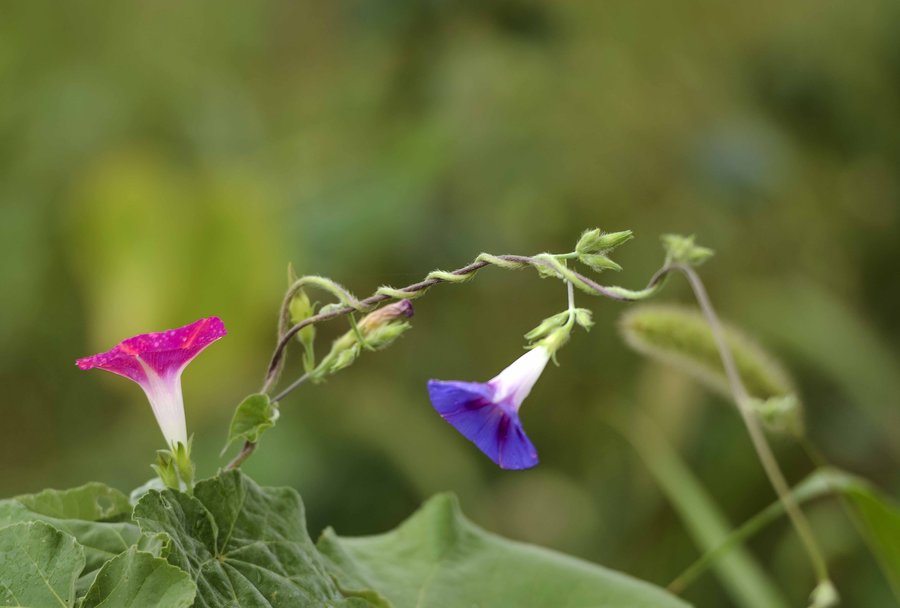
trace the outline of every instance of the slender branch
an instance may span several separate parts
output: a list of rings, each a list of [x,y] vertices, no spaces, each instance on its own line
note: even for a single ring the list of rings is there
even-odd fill
[[[300,377],[270,400],[275,403],[279,402],[296,389],[308,380],[310,379],[310,373],[305,373]]]
[[[252,454],[255,449],[257,444],[247,440],[242,447],[240,452],[226,465],[225,470],[231,470],[239,468],[244,461]]]
[[[754,448],[771,484],[775,490],[795,528],[805,548],[819,584],[829,579],[826,563],[807,519],[793,496],[762,429],[750,404],[750,396],[743,383],[717,314],[711,303],[703,283],[699,276],[691,267],[675,263],[671,269],[681,272],[688,280],[700,307],[709,325],[718,349],[721,360],[729,382],[733,398],[746,427]]]
[[[616,286],[604,286],[581,274],[566,267],[558,258],[568,259],[576,256],[572,254],[553,255],[544,253],[537,256],[502,255],[497,256],[482,253],[474,262],[452,271],[432,271],[423,280],[399,289],[382,286],[373,295],[359,301],[347,290],[332,281],[316,276],[303,277],[295,281],[285,294],[279,315],[278,340],[270,361],[260,393],[269,394],[277,382],[282,368],[287,347],[295,335],[306,327],[357,312],[367,312],[381,303],[393,299],[415,299],[437,284],[463,282],[471,279],[482,268],[492,265],[508,269],[517,269],[531,266],[562,278],[567,284],[570,308],[574,301],[574,285],[591,294],[626,302],[644,299],[653,295],[663,287],[666,278],[673,268],[667,259],[663,267],[656,271],[644,289],[635,291]],[[290,317],[289,307],[294,296],[302,289],[305,284],[325,289],[337,297],[344,305],[330,307],[289,327]],[[234,459],[226,466],[226,470],[238,468],[255,450],[257,444],[247,441]],[[278,402],[310,378],[308,372],[271,399],[273,403]]]
[[[257,444],[255,442],[247,441],[243,444],[241,451],[226,466],[226,470],[231,470],[237,468],[252,454],[255,449]],[[271,399],[271,404],[276,404],[285,398],[289,394],[310,379],[310,373],[305,373],[283,390],[277,395]]]
[[[465,266],[449,272],[439,271],[432,272],[423,280],[399,289],[382,287],[371,296],[362,300],[357,300],[344,291],[346,305],[325,310],[284,330],[285,310],[296,290],[290,289],[282,307],[280,318],[281,330],[260,392],[268,393],[277,381],[281,368],[286,348],[294,336],[305,327],[343,316],[355,311],[367,311],[379,304],[390,299],[414,299],[435,285],[442,283],[462,282],[473,277],[475,273],[490,264],[512,269],[530,266],[559,272],[559,268],[550,261],[553,257],[535,257],[512,255],[495,256],[482,254],[477,260]],[[619,287],[602,285],[575,271],[565,269],[565,278],[588,292],[620,301],[632,301],[644,299],[656,293],[664,285],[663,280],[672,269],[667,263],[655,273],[643,290],[633,291]]]

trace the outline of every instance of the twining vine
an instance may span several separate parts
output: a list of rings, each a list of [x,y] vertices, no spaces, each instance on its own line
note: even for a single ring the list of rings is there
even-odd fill
[[[421,281],[399,288],[381,286],[368,298],[358,299],[347,289],[330,279],[319,276],[306,276],[294,279],[286,292],[279,315],[278,336],[260,391],[268,411],[267,425],[248,435],[239,452],[227,465],[227,469],[237,469],[255,451],[261,431],[273,425],[278,415],[277,403],[308,380],[316,380],[348,364],[337,361],[355,359],[360,349],[373,347],[360,329],[381,305],[392,300],[402,302],[422,297],[431,287],[444,283],[463,283],[471,280],[487,265],[512,270],[534,267],[541,276],[563,280],[569,292],[569,310],[547,319],[529,335],[546,338],[554,328],[562,327],[561,317],[566,320],[566,332],[573,326],[575,310],[571,297],[573,286],[584,293],[623,302],[634,302],[648,299],[660,292],[670,274],[677,272],[686,277],[711,332],[729,384],[732,398],[743,421],[762,466],[801,540],[817,579],[817,585],[811,597],[812,606],[829,606],[837,603],[837,594],[830,580],[826,564],[809,523],[793,496],[760,424],[758,408],[744,386],[719,320],[700,277],[694,269],[712,255],[713,251],[695,244],[693,237],[670,235],[662,237],[666,255],[663,265],[652,275],[644,289],[633,290],[618,286],[603,285],[569,267],[568,261],[577,261],[597,271],[622,269],[607,256],[618,246],[632,238],[631,231],[608,233],[595,229],[584,233],[573,252],[561,254],[542,253],[534,256],[481,254],[471,263],[451,271],[433,270]],[[342,317],[349,317],[351,330],[333,345],[331,353],[316,368],[312,351],[312,339],[303,339],[301,333],[320,323]],[[304,359],[306,372],[274,396],[268,396],[274,391],[284,367],[287,348],[298,334],[307,350]],[[318,288],[331,294],[338,301],[315,312],[305,293],[305,288]],[[299,317],[292,308],[300,299],[305,303]],[[358,323],[355,317],[357,313],[370,313]],[[588,318],[582,325],[587,329],[591,325]],[[395,337],[385,338],[385,344]]]

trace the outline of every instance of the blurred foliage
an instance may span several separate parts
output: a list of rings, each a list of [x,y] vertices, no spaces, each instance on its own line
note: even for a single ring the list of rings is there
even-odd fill
[[[783,357],[806,407],[809,434],[839,466],[870,478],[891,495],[899,495],[900,283],[894,279],[900,254],[900,7],[886,0],[863,3],[765,0],[761,3],[494,0],[189,2],[11,1],[0,7],[0,378],[5,388],[0,429],[0,490],[3,496],[99,479],[127,491],[145,481],[159,434],[138,388],[113,376],[78,372],[73,359],[110,347],[121,338],[219,314],[231,332],[186,372],[185,395],[201,473],[214,472],[233,407],[262,380],[289,260],[300,273],[327,274],[364,296],[380,284],[411,283],[433,268],[460,266],[477,254],[570,250],[583,228],[634,229],[637,238],[617,252],[625,285],[640,287],[660,260],[659,233],[694,233],[718,255],[701,269],[720,312]],[[283,404],[283,417],[246,467],[263,484],[292,484],[304,494],[314,535],[328,521],[342,534],[369,534],[393,527],[431,492],[453,489],[476,522],[511,537],[543,543],[665,585],[699,554],[690,536],[632,449],[609,425],[609,417],[642,412],[656,420],[730,522],[742,521],[771,502],[771,493],[737,417],[726,402],[642,361],[622,346],[613,325],[623,305],[578,298],[595,309],[595,330],[572,341],[530,396],[522,415],[543,460],[539,469],[519,475],[499,471],[431,411],[424,388],[427,378],[488,379],[520,353],[523,332],[560,307],[564,295],[556,283],[490,269],[466,286],[441,286],[416,304],[415,332],[322,385],[304,387]],[[823,506],[810,512],[831,555],[837,584],[849,606],[889,606],[889,588],[839,512]],[[781,523],[748,545],[793,606],[813,587],[793,534]],[[686,593],[697,606],[729,602],[715,578],[705,578]],[[808,473],[811,465],[798,448],[786,441],[777,450],[792,481]],[[687,300],[687,289],[673,280],[662,299]],[[321,329],[321,345],[347,329],[338,321]],[[287,372],[300,373],[300,349],[294,349]]]

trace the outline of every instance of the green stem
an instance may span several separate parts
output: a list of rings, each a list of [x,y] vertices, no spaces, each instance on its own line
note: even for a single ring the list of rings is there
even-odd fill
[[[579,273],[568,268],[552,254],[541,254],[534,256],[503,255],[499,256],[481,253],[473,263],[452,271],[434,271],[428,274],[424,280],[402,288],[380,287],[372,296],[358,301],[350,292],[331,280],[316,276],[309,276],[298,279],[289,289],[284,298],[279,319],[278,341],[274,351],[260,392],[267,393],[274,388],[283,366],[285,351],[293,336],[305,327],[355,312],[368,312],[382,302],[392,299],[413,299],[421,296],[436,284],[464,282],[472,279],[479,270],[490,265],[508,269],[519,269],[529,266],[550,271],[561,279],[566,280],[588,293],[621,301],[635,301],[645,299],[657,293],[664,285],[666,276],[673,269],[668,262],[653,275],[644,289],[635,291],[616,286],[604,286]],[[289,327],[290,320],[288,311],[291,299],[303,285],[314,285],[335,294],[343,306],[324,309],[317,314]]]
[[[677,264],[672,268],[685,275],[690,284],[701,310],[709,325],[718,349],[729,383],[734,401],[743,420],[758,457],[769,480],[784,507],[802,542],[819,583],[829,580],[826,563],[808,521],[793,496],[762,429],[750,404],[751,399],[742,381],[717,314],[713,307],[700,277],[691,267]]]

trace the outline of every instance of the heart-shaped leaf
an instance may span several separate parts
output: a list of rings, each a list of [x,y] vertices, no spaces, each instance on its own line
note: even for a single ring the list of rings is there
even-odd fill
[[[135,547],[131,548],[109,561],[101,568],[78,608],[189,608],[193,603],[197,588],[187,573],[164,560],[146,552],[140,551]]]
[[[587,562],[532,545],[510,541],[482,530],[462,516],[455,496],[438,495],[427,502],[419,511],[393,531],[381,535],[358,538],[341,538],[329,529],[322,535],[318,547],[330,559],[341,588],[358,591],[363,598],[374,587],[383,597],[380,604],[373,596],[372,604],[401,608],[437,608],[474,606],[497,608],[685,608],[687,604],[657,587]]]
[[[134,516],[143,531],[153,534],[163,532],[173,538],[167,557],[170,563],[189,573],[198,586],[196,606],[213,608],[228,607],[321,608],[367,604],[346,600],[330,576],[326,566],[307,533],[302,502],[297,492],[289,488],[262,488],[238,471],[230,471],[197,484],[193,496],[171,490],[147,492],[135,508]]]
[[[0,529],[0,606],[23,608],[73,608],[75,600],[75,583],[84,566],[85,559],[83,550],[73,537],[43,522],[18,523]]]

